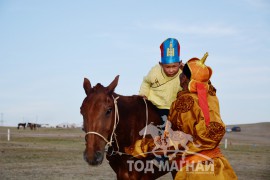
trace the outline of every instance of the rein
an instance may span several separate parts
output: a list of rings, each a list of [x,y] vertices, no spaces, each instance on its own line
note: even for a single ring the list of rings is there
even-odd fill
[[[119,113],[118,108],[117,101],[119,97],[114,98],[114,96],[112,96],[114,101],[115,112],[114,119],[114,124],[112,133],[109,141],[102,135],[101,134],[94,131],[90,131],[85,134],[85,137],[90,134],[93,134],[98,136],[102,138],[107,144],[105,145],[105,149],[106,153],[108,149],[110,147],[112,147],[113,139],[114,136],[116,143],[118,151],[113,151],[111,155],[113,154],[113,152],[120,154],[118,155],[127,154],[119,151],[119,147],[118,142],[116,136],[117,136],[115,132],[117,126],[119,122]],[[146,107],[146,126],[145,131],[143,137],[144,138],[145,138],[147,130],[148,118],[148,108],[147,103],[145,99],[145,98],[142,99],[144,100]]]
[[[147,103],[145,99],[145,98],[142,99],[144,100],[146,107],[146,124],[144,133],[143,138],[145,138],[147,132],[148,122],[148,108]]]

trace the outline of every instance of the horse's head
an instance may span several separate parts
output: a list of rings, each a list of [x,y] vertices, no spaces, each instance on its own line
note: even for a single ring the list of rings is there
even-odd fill
[[[84,153],[84,158],[89,165],[98,165],[102,163],[104,155],[105,150],[105,146],[110,142],[114,129],[115,119],[115,108],[113,94],[115,88],[118,82],[119,76],[116,77],[109,86],[105,87],[98,83],[97,85],[92,88],[90,81],[85,77],[83,85],[86,95],[86,97],[83,102],[81,108],[81,113],[83,117],[84,122],[83,123],[83,129],[87,135],[85,135],[86,147]]]

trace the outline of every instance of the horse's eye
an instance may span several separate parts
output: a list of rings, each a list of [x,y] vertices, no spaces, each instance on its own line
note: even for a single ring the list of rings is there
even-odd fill
[[[108,115],[112,112],[112,108],[110,106],[106,111],[106,115]]]

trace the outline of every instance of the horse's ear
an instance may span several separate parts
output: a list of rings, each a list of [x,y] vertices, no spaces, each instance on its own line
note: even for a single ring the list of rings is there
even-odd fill
[[[107,88],[107,93],[110,94],[113,92],[114,92],[114,90],[118,83],[119,77],[119,76],[118,74],[115,78]]]
[[[83,87],[85,91],[85,92],[87,96],[89,94],[91,89],[91,85],[90,81],[86,78],[84,78]]]

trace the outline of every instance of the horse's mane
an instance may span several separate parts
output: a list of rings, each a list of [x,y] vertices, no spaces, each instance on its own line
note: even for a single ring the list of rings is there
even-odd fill
[[[99,83],[95,85],[95,86],[90,90],[94,92],[103,91],[106,89],[102,84]]]
[[[137,103],[142,103],[143,101],[143,97],[138,95],[122,95],[114,92],[113,94],[112,94],[114,98],[119,97],[119,100],[117,101],[128,103],[126,104],[136,105],[133,103],[139,102]],[[107,88],[102,85],[103,84],[97,83],[91,90],[92,94],[94,92],[105,92]],[[157,110],[156,106],[153,105],[152,102],[146,99],[147,105],[148,103],[149,108],[152,108]]]
[[[118,94],[116,93],[115,92],[113,96],[115,97],[119,97],[120,102],[122,100],[127,103],[134,103],[136,102],[145,104],[143,102],[143,97],[139,95],[126,95],[128,96]],[[146,99],[145,99],[147,103],[148,106],[157,110],[156,106],[153,105],[152,102]]]

